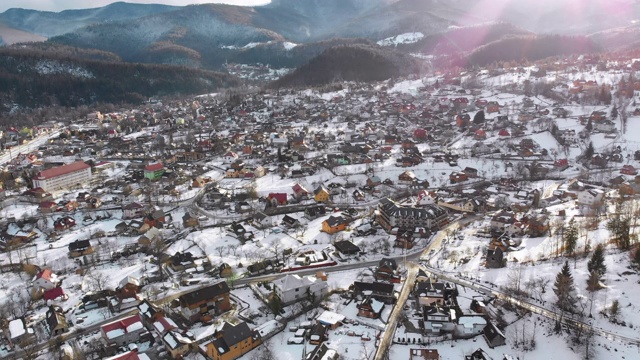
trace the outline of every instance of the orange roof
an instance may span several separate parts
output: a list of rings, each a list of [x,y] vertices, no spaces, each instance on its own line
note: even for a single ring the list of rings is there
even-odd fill
[[[53,274],[51,270],[49,269],[44,269],[35,277],[40,278],[42,278],[49,281],[52,281],[52,276]]]
[[[61,166],[42,171],[36,176],[35,180],[43,180],[60,176],[70,173],[89,168],[91,166],[81,161],[78,161],[73,163]]]

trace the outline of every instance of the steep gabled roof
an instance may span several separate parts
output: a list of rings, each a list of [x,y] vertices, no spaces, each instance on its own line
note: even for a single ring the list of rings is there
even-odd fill
[[[200,289],[194,291],[183,295],[179,297],[181,303],[187,305],[191,305],[200,303],[200,302],[212,299],[220,295],[229,293],[229,287],[225,281],[222,281],[207,287]]]

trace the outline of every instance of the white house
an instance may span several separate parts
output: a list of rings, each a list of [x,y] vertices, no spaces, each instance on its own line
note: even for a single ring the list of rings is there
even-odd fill
[[[274,226],[274,217],[271,216],[263,213],[264,212],[258,212],[254,217],[254,226],[258,227],[259,228],[269,228],[273,226]]]
[[[44,291],[53,289],[57,285],[58,279],[57,275],[53,273],[50,269],[45,269],[37,273],[33,281],[33,288],[38,290],[43,289]]]
[[[225,153],[222,158],[224,164],[230,164],[236,161],[239,157],[237,153],[230,151],[226,153]]]
[[[616,129],[615,125],[612,121],[608,120],[607,121],[599,122],[595,122],[597,123],[593,124],[593,129],[598,131],[605,132],[612,132]]]
[[[318,301],[324,297],[328,292],[328,286],[326,282],[311,276],[301,277],[298,275],[288,275],[273,282],[276,293],[284,305],[288,305],[302,300],[311,298],[315,301]]]
[[[465,335],[472,336],[476,335],[481,334],[487,323],[486,319],[482,316],[475,315],[471,316],[461,316],[458,320],[458,332],[459,332]]]
[[[9,337],[11,342],[15,344],[19,343],[23,341],[27,342],[29,338],[34,336],[34,332],[33,328],[27,327],[23,319],[16,319],[9,322]]]
[[[92,175],[91,170],[91,166],[81,161],[78,161],[73,163],[41,171],[33,179],[33,188],[41,188],[48,192],[71,187],[79,184],[83,184],[91,180]]]
[[[438,306],[425,306],[423,311],[424,321],[424,332],[435,334],[440,334],[453,331],[456,327],[456,314],[454,309],[440,307]]]
[[[578,203],[581,205],[591,206],[595,206],[602,203],[604,196],[604,191],[599,189],[588,189],[590,190],[583,191],[578,194]]]
[[[577,143],[578,139],[578,137],[575,130],[573,129],[566,129],[568,130],[564,130],[561,134],[561,137],[565,143],[566,144],[570,144]]]
[[[122,206],[123,213],[123,217],[126,219],[141,217],[144,215],[145,211],[145,207],[141,204],[136,202],[133,202]]]

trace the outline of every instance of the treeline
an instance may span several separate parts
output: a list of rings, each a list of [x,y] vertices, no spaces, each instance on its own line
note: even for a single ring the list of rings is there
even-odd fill
[[[11,107],[13,103],[23,107],[60,106],[73,107],[101,102],[106,103],[139,103],[151,97],[169,95],[184,95],[211,92],[220,88],[239,85],[239,81],[228,74],[175,66],[141,64],[90,60],[67,57],[60,54],[51,54],[29,49],[25,51],[11,48],[0,49],[0,98],[5,107]]]
[[[365,82],[378,81],[419,72],[420,66],[417,60],[408,55],[392,50],[363,45],[355,45],[351,46],[338,46],[330,48],[290,74],[270,84],[270,88],[291,87],[301,87],[323,85],[335,82],[346,81],[360,81]]]
[[[22,43],[8,47],[22,53],[29,54],[35,56],[40,56],[54,59],[65,60],[71,58],[76,59],[95,60],[113,62],[121,61],[120,57],[114,53],[91,48],[82,48],[49,42],[31,42],[26,44]]]
[[[495,62],[504,61],[516,61],[524,59],[530,61],[534,61],[554,56],[574,54],[584,54],[593,53],[601,51],[600,47],[588,38],[581,36],[545,35],[547,36],[522,36],[510,37],[489,43],[478,48],[465,57],[453,58],[451,65],[464,67],[477,66],[483,67]]]

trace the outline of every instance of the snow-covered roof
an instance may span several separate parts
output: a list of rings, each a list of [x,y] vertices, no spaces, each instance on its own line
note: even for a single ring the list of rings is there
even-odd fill
[[[143,326],[141,322],[138,321],[138,322],[133,323],[128,326],[127,325],[126,331],[129,332],[133,332],[142,329]]]
[[[109,331],[106,333],[106,337],[109,339],[114,339],[124,335],[125,333],[126,332],[122,329],[116,329]]]
[[[480,316],[463,316],[459,318],[458,323],[459,325],[463,325],[466,328],[472,328],[476,325],[481,325],[483,326],[487,324],[486,320],[484,317]]]
[[[372,310],[376,313],[380,313],[380,312],[384,306],[384,303],[376,300],[372,298],[371,302],[371,306]]]
[[[23,320],[21,319],[14,319],[16,320],[12,320],[9,324],[9,330],[11,337],[11,339],[14,339],[25,334],[26,332],[25,326]]]
[[[311,277],[301,277],[298,275],[292,275],[288,275],[275,281],[272,283],[282,291],[286,291],[291,289],[295,289],[303,287],[307,287],[314,283]]]
[[[332,325],[340,322],[344,321],[345,317],[344,315],[338,314],[334,312],[328,311],[324,311],[317,319],[320,323]]]

